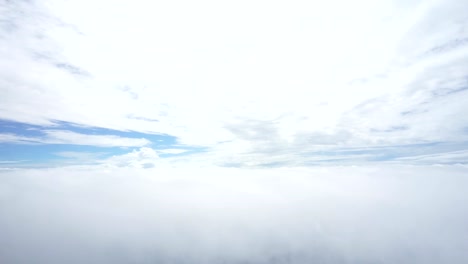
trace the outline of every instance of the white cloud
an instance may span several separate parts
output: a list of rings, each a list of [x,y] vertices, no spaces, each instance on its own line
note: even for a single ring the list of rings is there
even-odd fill
[[[143,147],[139,149],[126,154],[121,155],[117,155],[103,161],[107,165],[120,167],[143,168],[150,168],[154,167],[159,160],[159,156],[155,150],[147,147]]]
[[[188,150],[184,149],[160,149],[162,150],[158,150],[157,152],[163,154],[180,154],[188,152]]]
[[[468,260],[467,246],[468,200],[466,193],[468,182],[466,166],[419,166],[333,167],[255,170],[210,168],[198,169],[142,169],[78,166],[65,168],[45,169],[4,170],[0,172],[0,255],[3,263],[214,263],[377,263],[382,264],[405,263],[412,264],[444,263],[463,264]]]
[[[43,130],[44,136],[39,137],[39,136],[34,137],[28,136],[22,136],[9,133],[0,134],[0,142],[7,143],[30,144],[63,144],[84,145],[102,147],[139,147],[151,144],[149,140],[142,138],[131,138],[112,135],[95,135],[83,134],[65,130]]]
[[[9,133],[2,133],[4,134],[0,134],[0,142],[5,143],[30,143],[34,142],[34,138],[23,136],[13,134]]]
[[[1,12],[14,17],[14,28],[1,27],[0,92],[4,95],[0,99],[0,118],[41,125],[51,125],[56,119],[84,125],[143,132],[164,133],[178,137],[180,143],[210,147],[229,157],[245,153],[262,154],[267,146],[273,149],[287,149],[292,153],[327,148],[326,144],[352,147],[446,141],[466,141],[467,92],[459,89],[467,86],[465,73],[468,50],[465,11],[468,7],[465,1],[447,0],[425,1],[333,1],[325,2],[297,1],[290,3],[263,1],[237,1],[233,3],[202,2],[122,1],[53,1],[44,4],[39,2],[15,4],[3,3]],[[262,137],[263,128],[252,124],[268,124],[269,137]],[[257,137],[247,133],[259,133]]]

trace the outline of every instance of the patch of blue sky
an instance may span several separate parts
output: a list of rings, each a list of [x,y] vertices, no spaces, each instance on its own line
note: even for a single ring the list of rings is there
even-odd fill
[[[94,127],[81,126],[73,123],[61,121],[56,121],[57,127],[54,127],[54,129],[67,130],[78,133],[90,135],[110,135],[131,138],[144,138],[152,142],[151,147],[156,147],[164,148],[173,146],[178,144],[176,137],[164,134],[151,134],[132,131],[123,131],[104,128]]]
[[[0,120],[0,134],[10,134],[32,138],[39,138],[44,137],[43,130],[58,130],[90,135],[107,135],[139,139],[143,138],[151,142],[146,146],[156,150],[173,149],[181,149],[186,151],[182,153],[160,154],[161,158],[182,155],[187,155],[203,151],[201,147],[187,146],[179,144],[176,137],[163,134],[149,134],[132,131],[123,131],[94,127],[87,127],[67,122],[55,122],[56,126],[46,127],[15,122],[4,120]],[[0,145],[0,161],[23,162],[32,163],[45,163],[68,159],[71,158],[58,155],[56,153],[69,153],[73,152],[80,153],[94,153],[96,158],[104,159],[116,155],[121,155],[132,151],[140,147],[110,147],[70,144],[50,144],[34,143],[2,142]]]
[[[123,154],[132,150],[117,147],[109,148],[104,148],[80,145],[58,144],[12,144],[4,143],[0,145],[0,160],[7,161],[15,161],[32,164],[39,163],[47,163],[59,160],[67,159],[66,157],[62,157],[57,154],[65,152],[97,153],[96,157],[103,158],[109,157],[113,155]]]
[[[25,136],[29,136],[33,137],[37,136],[41,136],[43,134],[39,131],[44,127],[27,124],[9,121],[0,119],[0,133],[7,133],[20,135]]]

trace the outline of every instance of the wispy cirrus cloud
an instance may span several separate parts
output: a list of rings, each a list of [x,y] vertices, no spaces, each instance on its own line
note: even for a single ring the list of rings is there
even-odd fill
[[[42,136],[33,137],[29,136],[24,136],[8,133],[10,134],[0,134],[0,143],[27,144],[60,144],[83,145],[101,147],[139,147],[151,144],[149,140],[142,138],[133,138],[110,135],[96,135],[84,134],[63,130],[44,130],[40,132],[44,135]]]

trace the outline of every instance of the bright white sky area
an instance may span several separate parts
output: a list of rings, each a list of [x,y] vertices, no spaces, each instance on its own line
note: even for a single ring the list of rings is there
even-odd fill
[[[468,201],[464,192],[468,187],[468,0],[244,1],[0,0],[0,235],[0,264],[44,263],[243,263],[410,264],[468,263]]]
[[[162,135],[175,139],[163,148],[175,149],[188,148],[207,164],[244,166],[285,165],[303,165],[327,162],[365,162],[380,161],[422,163],[464,163],[468,157],[468,81],[466,71],[468,63],[468,2],[456,0],[414,1],[203,1],[50,1],[2,1],[0,7],[0,70],[0,118],[4,127],[10,125],[16,129],[0,131],[0,143],[4,145],[37,145],[35,152],[51,155],[62,152],[97,152],[96,148],[77,150],[71,146],[150,148],[158,154],[162,144],[151,139],[151,135]],[[4,161],[35,160],[35,156],[22,157],[2,155]],[[60,145],[53,149],[39,149],[50,144]],[[125,152],[105,149],[116,156]]]

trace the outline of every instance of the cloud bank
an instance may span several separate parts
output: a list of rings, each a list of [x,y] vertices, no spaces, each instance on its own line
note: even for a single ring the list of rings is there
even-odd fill
[[[67,167],[52,169],[3,169],[0,174],[0,261],[7,264],[38,263],[318,263],[406,263],[410,264],[451,263],[467,263],[468,212],[466,190],[468,186],[468,167],[461,166],[427,166],[331,167],[252,170],[219,168],[177,169],[143,169],[96,167]]]

